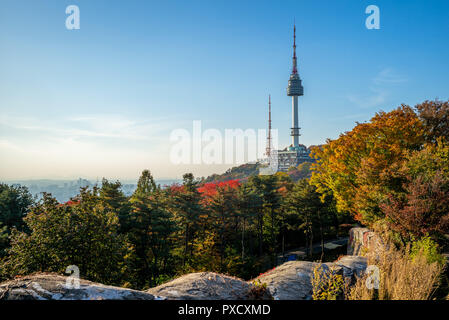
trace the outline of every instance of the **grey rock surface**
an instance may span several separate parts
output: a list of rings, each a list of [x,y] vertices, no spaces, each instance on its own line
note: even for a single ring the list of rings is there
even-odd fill
[[[80,279],[79,288],[71,288],[67,286],[68,277],[55,274],[41,273],[10,280],[0,284],[0,299],[13,300],[151,300],[155,299],[166,300],[245,300],[254,299],[254,289],[258,287],[253,283],[266,284],[267,292],[257,297],[263,299],[290,300],[312,300],[312,281],[313,272],[316,267],[322,266],[325,271],[332,269],[335,273],[343,275],[347,282],[353,283],[357,276],[361,276],[367,266],[366,258],[359,256],[344,256],[334,263],[320,263],[304,261],[293,261],[287,262],[263,274],[255,279],[246,282],[241,279],[211,272],[191,273],[146,291],[146,292],[105,285]]]
[[[354,283],[356,276],[361,276],[366,268],[367,262],[366,257],[354,256],[344,256],[338,261],[331,263],[320,263],[304,261],[293,261],[287,262],[264,274],[256,278],[262,283],[266,283],[270,295],[276,300],[311,300],[313,291],[312,284],[312,280],[314,269],[321,266],[328,273],[331,269],[334,273],[342,275],[347,283]]]
[[[182,276],[176,279],[156,287],[147,290],[148,293],[158,296],[163,296],[171,300],[243,300],[250,299],[252,285],[238,278],[228,276],[211,272],[202,272],[198,273],[193,273]]]
[[[270,294],[276,300],[310,300],[312,296],[311,276],[313,273],[314,268],[318,266],[318,263],[303,261],[291,261],[283,264],[268,272],[263,274],[257,278],[261,283],[265,283]]]
[[[68,277],[49,273],[41,273],[27,276],[4,282],[0,284],[0,300],[155,300],[154,296],[145,292],[100,284],[80,279],[79,282],[79,288],[73,285],[77,283],[67,281]]]
[[[335,262],[335,264],[346,267],[355,272],[357,276],[361,276],[367,267],[367,258],[362,256],[354,256],[346,255],[341,258]]]
[[[347,281],[351,284],[355,282],[357,277],[361,277],[365,271],[367,267],[367,258],[360,256],[351,256],[347,255],[334,262],[337,265],[343,267],[343,274]]]

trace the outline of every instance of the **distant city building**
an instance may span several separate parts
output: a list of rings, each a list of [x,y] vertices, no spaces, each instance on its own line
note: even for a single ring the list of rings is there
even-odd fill
[[[266,155],[267,157],[265,161],[274,172],[282,171],[285,172],[291,167],[295,167],[304,162],[312,162],[313,160],[310,156],[310,150],[304,144],[299,144],[300,128],[298,124],[298,97],[303,96],[304,91],[301,80],[298,73],[296,51],[296,27],[294,24],[293,59],[293,65],[287,88],[287,95],[292,97],[292,125],[291,130],[292,144],[283,150],[272,150],[271,138],[271,98],[269,98],[269,121],[267,142]]]

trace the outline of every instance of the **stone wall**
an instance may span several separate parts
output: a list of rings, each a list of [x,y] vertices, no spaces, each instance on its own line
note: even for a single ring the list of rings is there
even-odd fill
[[[347,255],[363,256],[367,253],[369,249],[381,245],[381,240],[376,234],[376,233],[366,228],[357,227],[350,229],[349,233],[349,237],[347,249]]]

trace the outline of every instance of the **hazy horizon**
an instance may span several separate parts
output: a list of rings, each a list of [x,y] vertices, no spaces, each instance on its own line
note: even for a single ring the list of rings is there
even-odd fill
[[[0,183],[10,183],[33,182],[69,182],[81,180],[87,180],[91,182],[97,182],[97,180],[100,184],[103,178],[104,177],[97,179],[96,177],[95,179],[82,177],[77,177],[79,178],[67,179],[50,179],[46,178],[28,179],[0,179]],[[136,184],[138,180],[138,176],[136,179],[114,179],[106,178],[108,181],[113,182],[118,180],[119,181],[123,183],[130,184]],[[157,182],[166,181],[182,181],[182,179],[178,179],[174,178],[175,179],[167,178],[155,178],[156,183]]]
[[[0,183],[5,183],[11,185],[18,185],[26,187],[32,196],[38,199],[42,197],[43,192],[49,193],[61,203],[65,202],[78,195],[81,187],[91,187],[95,185],[102,186],[102,179],[89,179],[79,178],[77,179],[41,179],[19,180],[0,180]],[[118,179],[121,183],[122,187],[121,188],[123,192],[126,196],[130,196],[135,190],[137,186],[137,180],[132,180]],[[182,183],[182,180],[178,179],[155,179],[155,182],[163,187],[178,183]],[[118,180],[108,179],[111,183]]]

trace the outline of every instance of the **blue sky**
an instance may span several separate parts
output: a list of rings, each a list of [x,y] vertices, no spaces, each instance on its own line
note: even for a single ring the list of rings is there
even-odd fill
[[[290,143],[291,101],[285,90],[291,67],[293,19],[296,19],[299,71],[306,93],[300,100],[301,142],[307,145],[324,143],[327,138],[337,138],[340,133],[351,129],[355,123],[368,120],[379,110],[389,111],[402,103],[414,105],[427,99],[449,100],[449,1],[399,0],[381,1],[333,0],[323,1],[139,1],[62,0],[45,1],[0,0],[0,179],[103,177],[125,179],[135,179],[144,168],[149,168],[157,178],[178,178],[188,170],[200,176],[222,171],[231,165],[176,165],[169,162],[170,131],[181,128],[191,130],[193,120],[201,120],[204,129],[213,128],[223,131],[227,128],[266,128],[268,93],[272,96],[273,127],[279,130],[279,145],[284,146]],[[380,30],[365,29],[365,8],[371,3],[380,7]],[[73,4],[79,6],[81,30],[67,30],[65,7]]]

